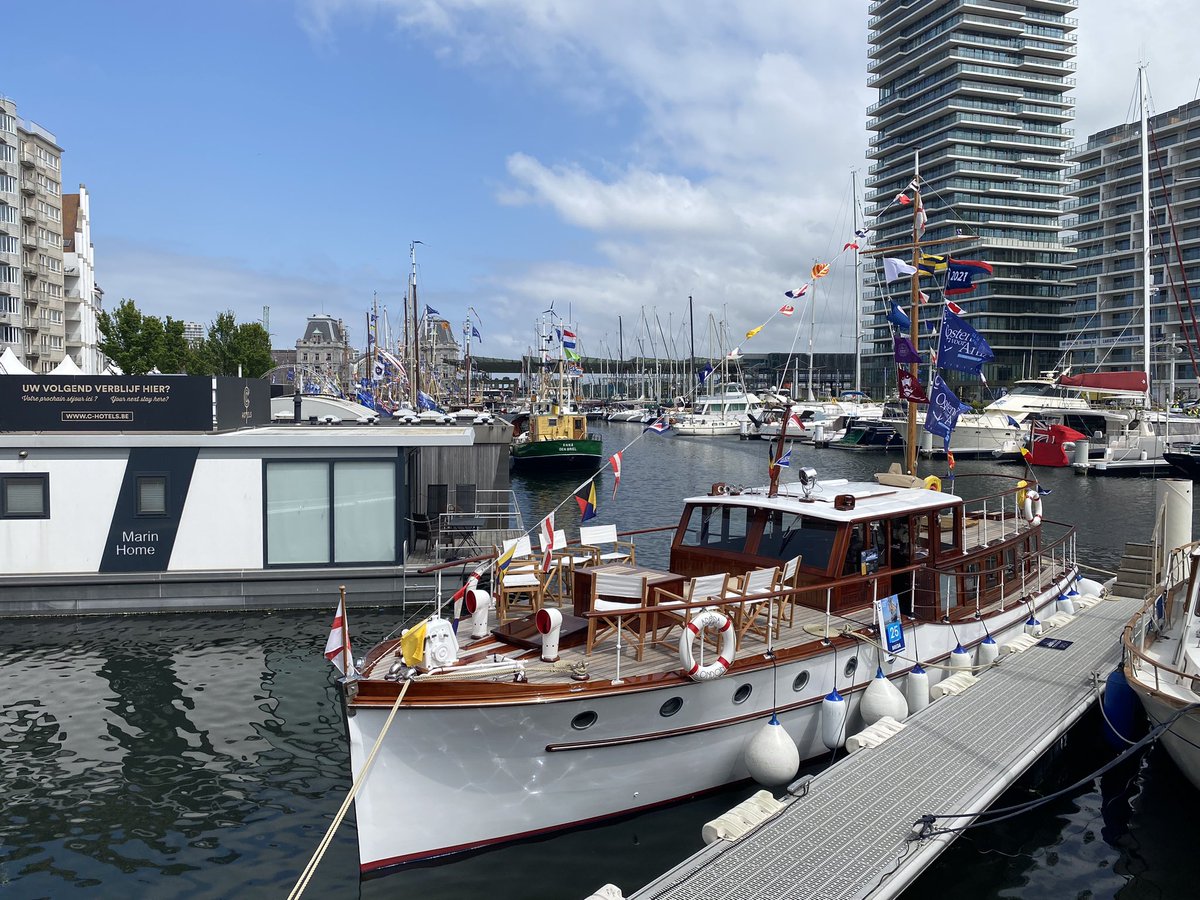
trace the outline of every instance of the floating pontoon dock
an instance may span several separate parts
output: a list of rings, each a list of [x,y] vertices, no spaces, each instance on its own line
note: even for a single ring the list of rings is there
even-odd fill
[[[718,840],[629,897],[641,900],[734,900],[738,898],[884,898],[898,895],[951,843],[954,833],[914,840],[922,816],[984,811],[1083,715],[1098,695],[1094,675],[1106,676],[1119,661],[1121,628],[1143,600],[1109,597],[1080,612],[1074,619],[1046,631],[1043,638],[1071,643],[1062,649],[1042,645],[1001,656],[999,664],[981,673],[980,680],[961,695],[944,697],[907,721],[903,730],[880,745],[851,754],[808,781],[795,784],[781,811],[734,842]],[[961,828],[969,819],[938,818],[933,830]]]

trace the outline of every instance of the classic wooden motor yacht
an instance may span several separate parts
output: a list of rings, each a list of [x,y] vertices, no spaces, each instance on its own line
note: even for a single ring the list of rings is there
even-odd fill
[[[668,572],[612,559],[611,547],[571,545],[550,560],[550,568],[573,564],[560,610],[539,578],[528,584],[532,611],[517,613],[510,567],[543,568],[540,555],[527,565],[514,558],[485,592],[470,580],[465,592],[473,617],[458,623],[437,616],[369,650],[356,676],[342,680],[362,873],[470,851],[661,806],[752,777],[784,785],[794,777],[799,761],[822,757],[864,727],[863,695],[875,681],[889,686],[905,708],[893,710],[899,719],[929,702],[929,690],[954,666],[991,665],[1000,643],[1040,629],[1039,620],[1074,586],[1077,574],[1073,528],[1042,522],[1034,488],[1019,481],[1013,489],[969,502],[941,490],[935,478],[901,484],[818,480],[813,469],[801,469],[801,483],[738,490],[715,484],[708,494],[686,499],[674,530]],[[764,777],[751,749],[759,734],[783,735],[782,770]]]

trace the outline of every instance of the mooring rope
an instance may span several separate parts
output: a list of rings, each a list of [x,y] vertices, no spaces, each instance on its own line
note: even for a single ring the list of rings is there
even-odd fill
[[[297,900],[302,895],[330,844],[335,833],[345,816],[350,806],[369,773],[377,754],[412,681],[406,680],[395,701],[376,741],[359,774],[330,825],[324,837],[303,871],[292,891],[288,896],[288,900]]]

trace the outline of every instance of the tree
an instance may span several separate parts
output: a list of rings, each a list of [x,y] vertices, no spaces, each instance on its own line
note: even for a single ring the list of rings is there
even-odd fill
[[[240,372],[243,377],[254,378],[260,377],[273,367],[269,335],[260,323],[238,324],[232,311],[220,313],[210,327],[207,337],[196,350],[197,367],[207,374],[237,376]]]
[[[190,370],[189,359],[191,352],[183,336],[184,322],[167,317],[165,324],[159,317],[143,315],[132,299],[124,298],[111,314],[102,310],[97,321],[102,338],[98,348],[127,375],[143,375],[155,369],[163,373],[173,374]]]

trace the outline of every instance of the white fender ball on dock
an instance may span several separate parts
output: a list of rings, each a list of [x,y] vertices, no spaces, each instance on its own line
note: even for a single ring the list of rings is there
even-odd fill
[[[1035,616],[1031,615],[1025,623],[1024,628],[1025,634],[1034,637],[1039,637],[1042,633],[1043,629],[1040,621]]]
[[[930,701],[930,687],[928,673],[917,663],[905,677],[905,697],[910,714],[916,713],[927,707]]]
[[[824,744],[828,749],[833,750],[841,746],[845,736],[845,727],[848,709],[845,699],[834,689],[822,700],[820,716],[821,737]]]
[[[867,687],[860,703],[859,710],[864,722],[869,726],[874,724],[886,716],[898,721],[902,721],[908,717],[908,705],[902,692],[885,676],[880,666],[876,676]]]
[[[970,670],[972,666],[972,661],[970,655],[959,643],[950,654],[948,664],[953,669],[959,669]]]
[[[999,654],[999,647],[990,634],[981,641],[977,648],[977,665],[981,667],[988,666],[995,662]]]
[[[754,780],[765,787],[772,787],[786,784],[793,780],[799,768],[800,761],[798,748],[779,721],[775,714],[748,742],[745,752],[745,762],[750,775]]]
[[[1100,597],[1103,593],[1103,585],[1095,580],[1084,578],[1080,578],[1077,583],[1077,589],[1080,594],[1084,596],[1091,596]]]
[[[1076,611],[1074,602],[1067,594],[1060,594],[1055,604],[1055,613],[1064,613],[1073,617]]]

